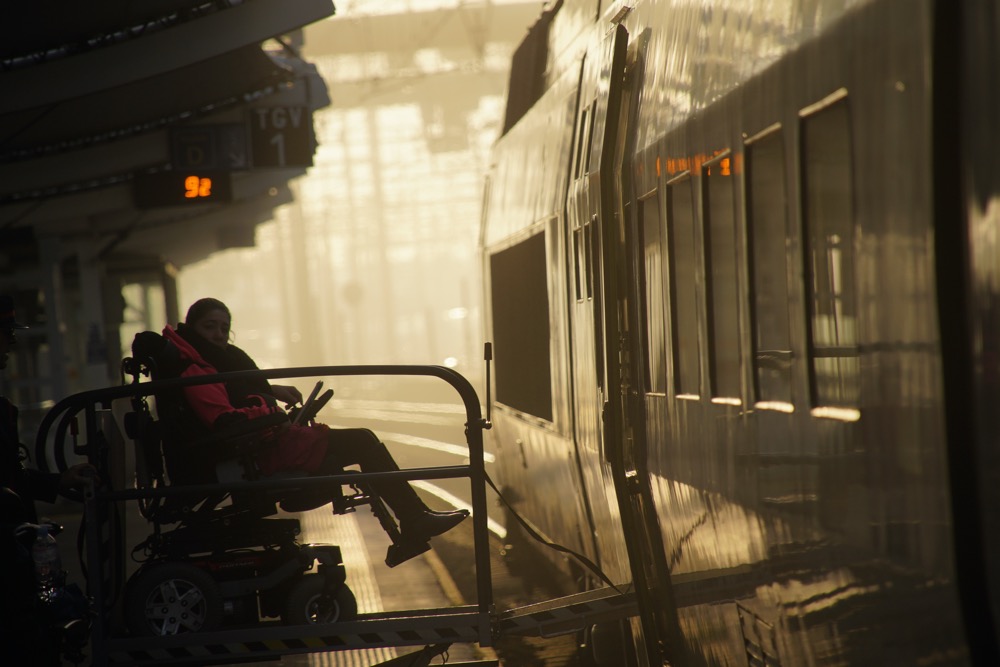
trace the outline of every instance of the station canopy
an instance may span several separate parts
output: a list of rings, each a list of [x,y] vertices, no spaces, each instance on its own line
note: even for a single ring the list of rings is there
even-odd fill
[[[300,57],[301,28],[334,14],[331,0],[251,0],[220,2],[174,0],[62,2],[37,0],[6,5],[0,25],[0,249],[6,234],[69,237],[83,233],[107,240],[109,250],[150,253],[181,266],[222,248],[252,243],[254,226],[270,218],[273,208],[292,200],[288,181],[305,173],[315,147],[311,132],[311,112],[330,103],[326,87],[315,68]],[[260,117],[264,130],[291,132],[291,124],[266,123],[270,118],[295,119],[299,135],[280,135],[281,159],[254,153],[251,123]],[[162,198],[148,196],[148,185],[158,179],[175,189]],[[307,147],[291,151],[296,142]]]

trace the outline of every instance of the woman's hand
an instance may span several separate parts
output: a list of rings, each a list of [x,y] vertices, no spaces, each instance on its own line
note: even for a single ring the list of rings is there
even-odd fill
[[[303,398],[301,393],[295,386],[290,386],[271,384],[272,394],[274,398],[284,403],[288,406],[303,402]]]

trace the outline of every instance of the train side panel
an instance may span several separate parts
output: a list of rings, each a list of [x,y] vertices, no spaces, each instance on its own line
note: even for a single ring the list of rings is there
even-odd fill
[[[593,533],[572,434],[570,357],[567,316],[566,251],[562,234],[567,178],[580,69],[579,60],[574,68],[568,68],[526,115],[497,143],[485,214],[484,245],[489,326],[495,346],[497,407],[490,436],[496,444],[499,481],[514,509],[547,539],[594,558]],[[572,579],[580,577],[575,565],[556,551],[544,549],[540,552]]]
[[[662,222],[662,300],[646,317],[662,322],[663,333],[651,337],[663,347],[646,355],[663,366],[646,376],[662,378],[646,392],[647,435],[662,532],[688,649],[716,664],[741,664],[753,650],[793,664],[842,660],[848,664],[926,658],[938,652],[959,656],[964,649],[954,579],[934,270],[932,218],[929,3],[858,7],[826,27],[825,33],[787,54],[728,94],[729,75],[685,36],[718,32],[668,14],[629,18],[653,29],[651,54],[663,43],[668,63],[681,50],[703,69],[676,67],[646,78],[643,100],[673,100],[670,117],[659,107],[641,110],[652,122],[640,122],[638,175],[662,174],[642,188]],[[767,34],[743,41],[749,55],[766,52]],[[880,643],[892,635],[908,639],[906,646]],[[706,11],[706,23],[727,21]],[[732,52],[721,63],[740,64]],[[650,127],[669,131],[652,137]]]
[[[632,624],[638,663],[705,664],[970,664],[997,655],[997,490],[996,421],[999,279],[996,204],[996,46],[1000,16],[989,2],[805,0],[787,3],[669,2],[604,3],[567,0],[553,17],[546,70],[569,90],[577,71],[579,101],[565,105],[559,142],[565,163],[560,174],[526,178],[543,140],[529,131],[498,143],[496,173],[491,198],[504,212],[527,206],[531,214],[488,212],[488,258],[533,239],[546,258],[534,275],[547,294],[546,362],[551,416],[524,407],[535,388],[501,402],[498,433],[507,452],[503,473],[529,519],[555,540],[580,547],[618,581],[631,577],[651,590],[639,601],[644,620]],[[607,70],[608,34],[623,32],[631,50],[623,76]],[[529,128],[556,118],[549,95],[522,119]],[[604,132],[612,97],[630,102],[617,128]],[[493,282],[493,318],[505,297]],[[543,491],[540,472],[558,484]],[[550,208],[535,206],[541,191]]]

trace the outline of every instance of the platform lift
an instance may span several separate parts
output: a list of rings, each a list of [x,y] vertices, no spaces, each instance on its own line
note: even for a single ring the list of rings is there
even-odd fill
[[[483,430],[490,428],[489,415],[482,417],[478,396],[468,380],[449,368],[434,366],[367,365],[310,367],[230,373],[203,377],[149,381],[78,393],[58,402],[43,419],[36,441],[37,459],[44,467],[52,440],[55,466],[61,470],[67,468],[67,437],[75,454],[84,456],[100,470],[103,486],[83,493],[87,592],[92,601],[91,648],[92,665],[147,665],[220,664],[279,659],[287,655],[370,648],[423,646],[418,650],[379,664],[383,667],[424,666],[455,643],[475,643],[488,648],[501,636],[520,635],[549,637],[576,632],[601,622],[637,615],[636,595],[627,588],[604,588],[497,613],[493,604],[486,505]],[[185,493],[237,493],[336,484],[356,484],[390,476],[408,480],[470,478],[478,600],[472,605],[355,615],[352,620],[291,625],[266,620],[246,627],[136,638],[113,630],[113,619],[123,588],[125,543],[122,506],[126,501],[152,502]],[[468,465],[407,469],[384,473],[348,472],[340,475],[260,481],[246,481],[190,487],[128,488],[125,461],[133,444],[123,434],[113,410],[114,401],[143,399],[157,392],[195,384],[260,377],[271,379],[323,376],[427,376],[442,379],[460,394],[466,413],[465,432],[470,455]],[[448,665],[497,665],[494,659]],[[487,388],[489,384],[490,347],[487,343]],[[84,426],[81,434],[77,425],[82,412]],[[311,545],[302,548],[311,559]]]

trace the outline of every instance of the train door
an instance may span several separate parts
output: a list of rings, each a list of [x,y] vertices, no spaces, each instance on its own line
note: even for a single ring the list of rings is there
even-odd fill
[[[647,251],[653,247],[646,236],[648,228],[659,229],[658,199],[654,196],[639,199],[632,181],[639,97],[648,32],[634,37],[627,50],[618,136],[615,146],[616,221],[618,229],[614,230],[615,252],[606,252],[606,272],[615,271],[617,278],[617,330],[619,369],[620,459],[614,466],[623,526],[631,558],[632,572],[642,613],[639,627],[652,656],[654,647],[660,657],[675,657],[669,649],[679,646],[681,634],[677,622],[669,572],[652,494],[647,453],[647,412],[646,393],[658,390],[651,386],[645,370],[650,366],[645,357],[646,306]]]
[[[621,125],[623,105],[631,98],[623,95],[628,34],[619,24],[606,37],[597,52],[588,55],[581,82],[579,111],[567,215],[575,273],[572,315],[575,435],[584,486],[589,499],[600,566],[616,582],[633,581],[638,592],[643,621],[633,628],[639,664],[661,665],[660,639],[651,609],[649,570],[641,564],[650,560],[641,553],[649,548],[646,529],[636,530],[638,505],[631,503],[629,491],[636,483],[634,466],[625,464],[625,434],[627,421],[622,398],[624,374],[622,336],[623,299],[620,295],[623,242],[620,173],[625,127]]]
[[[613,208],[602,209],[602,202],[611,203],[611,196],[601,197],[601,176],[604,172],[610,178],[610,163],[602,165],[602,153],[610,159],[613,151],[603,152],[606,138],[613,146],[615,118],[608,118],[609,110],[617,113],[617,104],[609,104],[609,88],[618,90],[619,86],[610,86],[610,69],[619,63],[612,62],[618,37],[614,36],[603,52],[588,53],[582,73],[572,167],[572,178],[567,206],[568,247],[573,253],[574,279],[570,281],[570,289],[574,291],[571,308],[574,382],[574,433],[585,491],[589,500],[598,563],[616,583],[630,581],[630,575],[605,438],[605,420],[609,400],[604,308],[604,277],[602,273],[602,222],[614,215]]]

